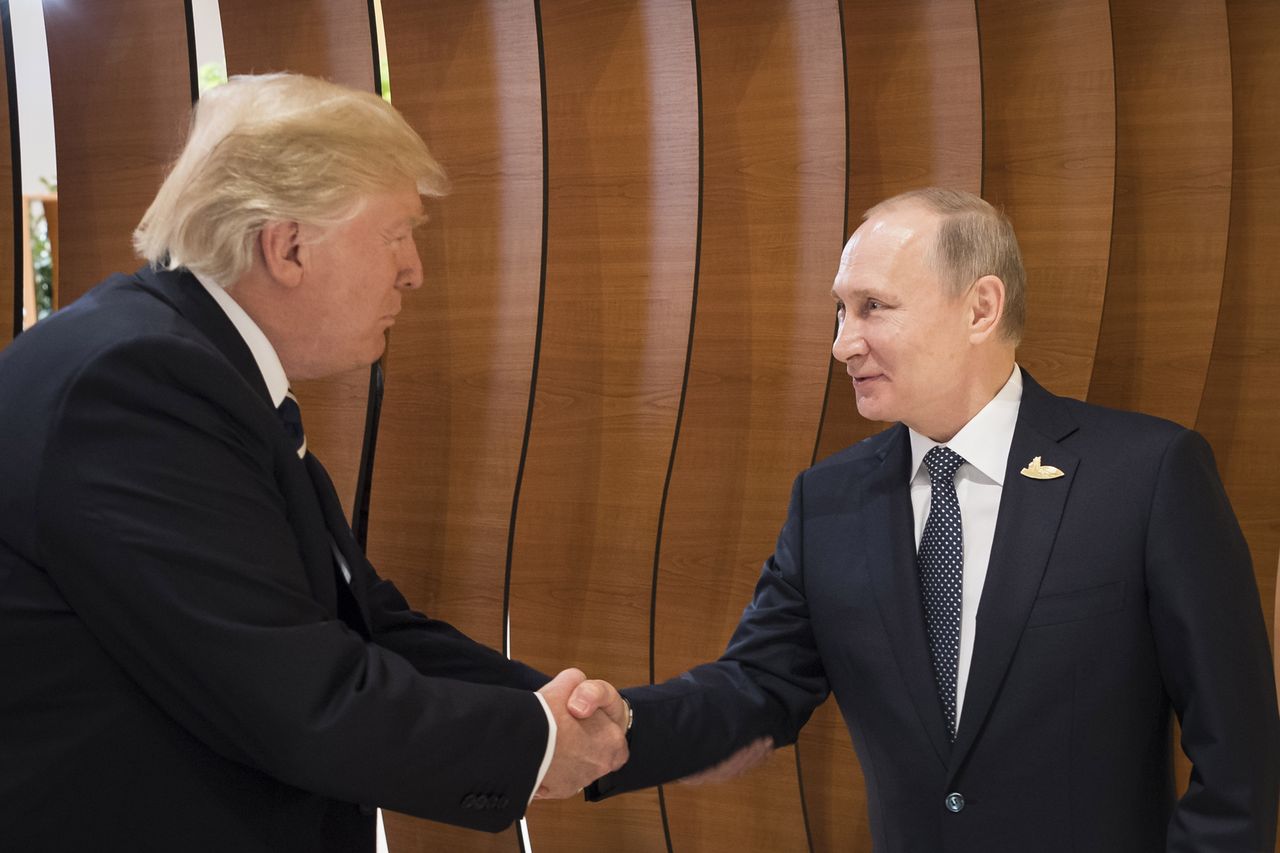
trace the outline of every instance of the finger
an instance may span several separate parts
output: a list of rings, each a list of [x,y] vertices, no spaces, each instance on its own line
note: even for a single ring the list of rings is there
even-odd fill
[[[625,717],[625,708],[617,691],[610,683],[595,679],[582,681],[574,690],[567,703],[568,710],[577,718],[584,719],[590,716],[597,710],[603,709],[608,716],[616,722]]]

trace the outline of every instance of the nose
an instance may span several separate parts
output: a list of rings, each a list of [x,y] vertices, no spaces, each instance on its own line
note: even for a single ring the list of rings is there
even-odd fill
[[[835,359],[846,364],[852,359],[865,355],[867,351],[866,341],[860,330],[856,318],[847,318],[838,326],[835,339],[832,346],[832,354]]]
[[[415,240],[407,240],[406,256],[400,262],[401,267],[397,279],[397,287],[406,290],[417,290],[423,285],[423,269],[418,248]]]

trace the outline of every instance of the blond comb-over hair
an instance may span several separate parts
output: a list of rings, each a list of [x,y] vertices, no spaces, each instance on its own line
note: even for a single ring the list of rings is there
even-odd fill
[[[293,73],[236,77],[204,94],[195,108],[187,142],[134,233],[133,242],[137,253],[157,267],[183,267],[214,282],[229,286],[248,272],[254,260],[255,242],[263,226],[272,221],[293,221],[328,228],[352,218],[369,195],[412,185],[424,196],[441,196],[448,187],[444,172],[419,136],[390,104],[373,94]]]

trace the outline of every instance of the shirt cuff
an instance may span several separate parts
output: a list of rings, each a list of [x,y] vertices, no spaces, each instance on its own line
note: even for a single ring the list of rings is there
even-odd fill
[[[541,694],[535,692],[534,694],[542,706],[548,722],[548,738],[543,760],[541,764],[532,790],[527,801],[526,806],[530,803],[541,785],[542,781],[549,769],[553,758],[557,733],[557,724],[546,700]]]

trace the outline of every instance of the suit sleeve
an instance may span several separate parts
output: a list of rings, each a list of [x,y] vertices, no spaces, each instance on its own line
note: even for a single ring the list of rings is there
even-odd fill
[[[829,688],[810,624],[803,583],[803,473],[794,481],[788,518],[772,555],[765,563],[753,595],[722,657],[660,684],[621,691],[633,705],[634,723],[630,737],[630,758],[625,766],[589,787],[587,797],[592,800],[681,778],[721,762],[738,749],[763,736],[771,736],[778,747],[793,743],[813,710],[826,698]]]
[[[1249,552],[1218,476],[1210,447],[1198,434],[1184,430],[1165,452],[1153,500],[1147,546],[1149,607],[1162,674],[1182,727],[1181,745],[1192,764],[1190,783],[1169,824],[1168,850],[1183,853],[1270,851],[1274,849],[1280,770],[1280,732],[1271,659]]]
[[[428,617],[412,608],[393,582],[380,577],[364,555],[344,519],[337,519],[332,523],[331,534],[346,541],[338,543],[352,571],[352,587],[358,587],[365,603],[373,642],[402,656],[424,675],[458,679],[475,683],[500,685],[528,690],[537,690],[551,680],[548,676],[475,641],[446,622]],[[336,509],[341,503],[326,471],[317,463],[311,468],[317,489],[326,491],[321,501]]]
[[[393,582],[371,574],[372,583],[367,591],[374,642],[406,658],[422,673],[477,683],[499,685],[532,691],[536,691],[550,681],[550,677],[518,661],[510,660],[498,652],[473,640],[449,624],[413,610]]]
[[[210,749],[296,787],[335,799],[380,805],[428,818],[496,832],[522,814],[546,747],[548,724],[536,696],[524,690],[425,676],[403,657],[359,636],[328,615],[311,594],[286,504],[276,484],[272,435],[259,407],[247,406],[244,384],[219,357],[190,342],[159,336],[117,347],[93,360],[70,385],[51,428],[37,499],[39,559],[79,620],[147,696]],[[465,804],[475,792],[485,792],[489,809]]]

